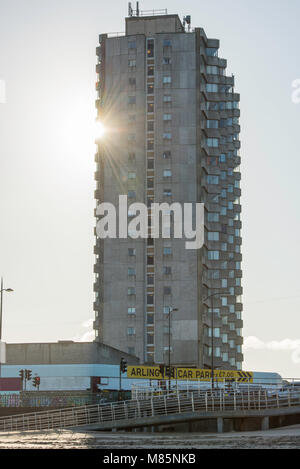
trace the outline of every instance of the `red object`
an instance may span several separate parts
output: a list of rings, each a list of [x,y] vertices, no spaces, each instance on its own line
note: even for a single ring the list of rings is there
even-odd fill
[[[22,389],[22,382],[21,378],[0,378],[0,391],[21,391]]]

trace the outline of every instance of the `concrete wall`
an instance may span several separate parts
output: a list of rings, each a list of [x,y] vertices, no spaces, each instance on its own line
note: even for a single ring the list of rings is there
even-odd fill
[[[94,342],[67,342],[49,343],[6,344],[6,364],[10,365],[57,364],[119,364],[122,356],[130,364],[138,364],[138,358],[103,344]]]

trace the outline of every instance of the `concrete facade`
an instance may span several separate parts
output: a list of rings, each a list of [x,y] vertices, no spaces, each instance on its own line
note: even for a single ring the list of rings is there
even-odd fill
[[[128,364],[138,364],[138,358],[127,354],[113,348],[97,342],[82,342],[60,341],[56,343],[34,343],[12,344],[6,344],[6,365],[45,365],[68,364],[110,364],[119,365],[121,357],[124,357]]]
[[[159,16],[126,18],[126,36],[112,37],[102,33],[97,51],[97,102],[98,117],[108,130],[106,136],[98,143],[95,199],[97,203],[110,202],[117,207],[119,195],[128,195],[128,203],[143,202],[149,207],[152,202],[182,203],[201,202],[205,204],[205,245],[199,250],[185,250],[185,239],[169,239],[95,239],[95,322],[96,340],[137,355],[143,363],[168,363],[169,343],[168,317],[170,308],[178,308],[171,315],[171,364],[211,367],[212,309],[214,316],[214,359],[216,368],[242,368],[242,337],[241,270],[240,171],[238,109],[239,95],[234,92],[234,78],[225,76],[227,61],[218,57],[219,40],[207,38],[203,29],[197,28],[190,32],[185,31],[177,14]],[[230,293],[226,296],[219,295],[204,301],[209,296],[221,290]]]

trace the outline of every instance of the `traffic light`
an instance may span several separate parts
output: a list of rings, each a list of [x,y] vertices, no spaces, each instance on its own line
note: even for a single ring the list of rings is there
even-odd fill
[[[19,371],[19,375],[23,382],[24,378],[24,370],[23,369]]]
[[[124,373],[127,371],[127,362],[123,359],[125,358],[121,358],[120,365],[120,370],[123,374]]]
[[[25,370],[25,379],[28,381],[32,379],[32,370]]]
[[[31,384],[35,387],[39,387],[40,383],[40,377],[37,376],[33,378],[33,384]]]
[[[175,379],[175,367],[166,367],[166,376],[170,377]]]

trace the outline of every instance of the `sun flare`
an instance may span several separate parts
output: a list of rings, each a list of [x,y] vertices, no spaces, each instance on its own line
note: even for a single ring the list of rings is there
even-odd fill
[[[102,122],[98,121],[96,121],[95,124],[95,135],[96,139],[102,139],[104,137],[106,129],[105,128]]]

